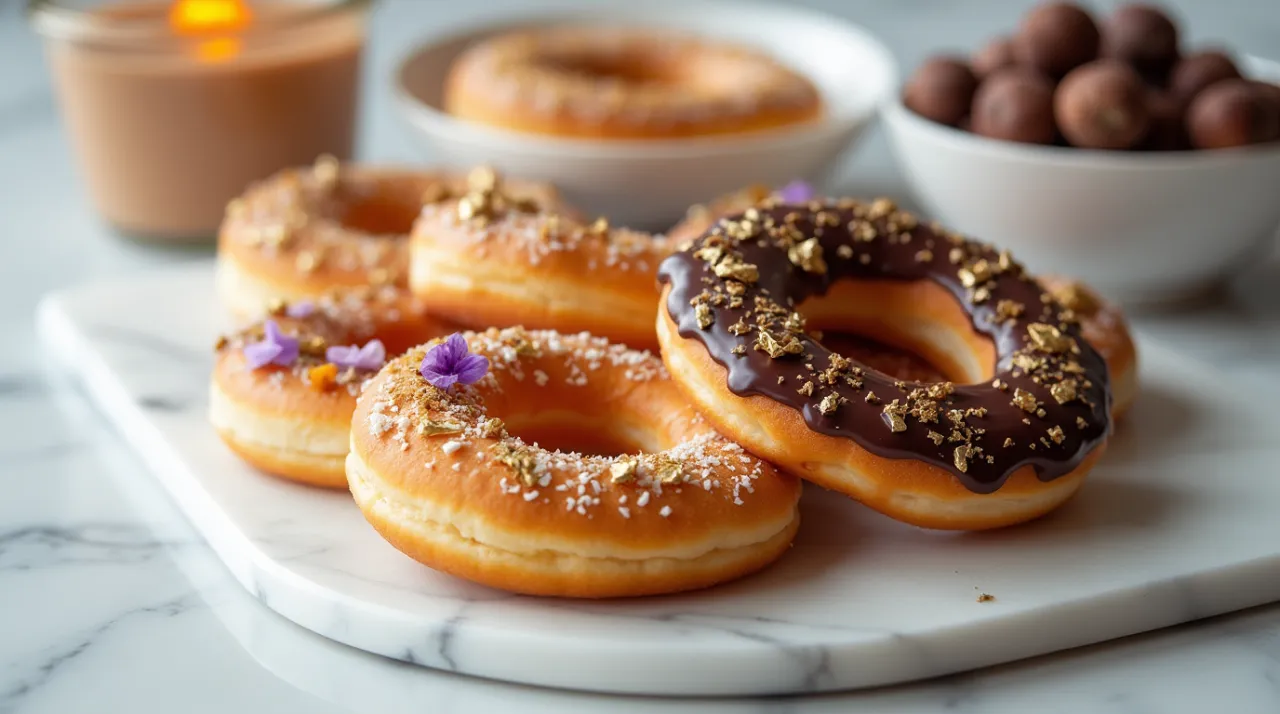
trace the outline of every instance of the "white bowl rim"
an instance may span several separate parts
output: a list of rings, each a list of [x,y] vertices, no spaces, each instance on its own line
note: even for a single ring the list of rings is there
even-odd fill
[[[790,146],[830,140],[874,118],[882,107],[897,91],[898,79],[897,63],[889,49],[865,27],[815,9],[750,0],[644,0],[644,12],[655,12],[661,5],[686,8],[692,3],[724,13],[726,18],[743,11],[784,13],[840,30],[854,39],[876,60],[875,71],[867,74],[877,76],[881,84],[875,96],[863,106],[838,114],[827,113],[813,122],[774,129],[724,135],[652,140],[601,140],[539,135],[506,130],[456,118],[418,99],[404,84],[405,70],[420,54],[467,37],[496,33],[508,28],[565,21],[584,21],[583,12],[588,12],[586,22],[606,20],[612,15],[626,19],[634,9],[614,3],[596,3],[583,1],[557,5],[550,9],[521,11],[497,20],[487,19],[461,26],[431,37],[404,53],[395,65],[393,87],[398,106],[419,122],[432,126],[431,133],[444,134],[469,143],[500,146],[503,150],[584,158],[643,158],[657,160],[691,156],[712,157],[751,151],[783,150]]]
[[[1066,168],[1091,168],[1122,171],[1181,170],[1244,162],[1280,159],[1280,140],[1263,145],[1204,150],[1164,151],[1117,151],[1017,143],[986,137],[926,119],[907,109],[902,101],[900,90],[896,92],[882,104],[882,111],[890,121],[900,121],[930,135],[931,140],[954,149],[980,150],[995,157]],[[1244,54],[1243,59],[1249,75],[1280,79],[1280,61]]]

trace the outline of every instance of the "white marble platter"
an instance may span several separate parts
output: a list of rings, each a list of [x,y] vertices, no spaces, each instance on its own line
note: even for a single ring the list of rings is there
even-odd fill
[[[407,559],[378,538],[346,496],[287,484],[254,472],[225,450],[204,421],[213,339],[221,326],[213,295],[212,266],[196,265],[123,282],[85,286],[50,296],[41,306],[38,325],[50,359],[73,376],[135,449],[239,581],[267,607],[317,633],[360,649],[427,666],[502,680],[597,691],[681,695],[794,693],[848,689],[931,677],[1092,643],[1280,599],[1280,441],[1276,440],[1271,398],[1151,342],[1142,342],[1144,394],[1081,494],[1057,513],[1028,526],[981,534],[928,533],[890,521],[844,499],[811,487],[803,500],[803,525],[794,549],[770,571],[737,583],[689,595],[621,601],[575,602],[508,595],[438,574]]]

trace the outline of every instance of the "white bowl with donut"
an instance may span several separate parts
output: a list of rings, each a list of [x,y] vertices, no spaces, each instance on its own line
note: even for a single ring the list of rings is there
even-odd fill
[[[689,205],[755,183],[779,186],[797,178],[822,183],[872,120],[880,103],[892,94],[897,83],[895,64],[888,50],[866,30],[821,13],[788,6],[714,0],[659,0],[626,4],[575,2],[558,3],[555,9],[466,30],[426,43],[402,59],[395,77],[398,108],[410,131],[439,161],[456,166],[491,165],[512,175],[550,181],[560,187],[571,202],[622,225],[663,229],[680,218]],[[810,81],[821,97],[822,111],[816,119],[779,127],[672,138],[583,138],[524,132],[460,118],[445,110],[445,86],[456,59],[477,42],[514,30],[567,25],[653,29],[715,42],[729,42],[756,50]]]
[[[918,202],[928,214],[958,230],[1011,250],[1034,271],[1073,275],[1088,282],[1109,297],[1125,303],[1153,306],[1195,296],[1218,284],[1234,270],[1272,248],[1280,218],[1280,143],[1230,149],[1171,152],[1122,152],[1033,145],[994,140],[934,122],[912,113],[897,96],[883,105],[883,119],[899,164]],[[1254,78],[1280,80],[1280,64],[1251,57],[1244,65]]]

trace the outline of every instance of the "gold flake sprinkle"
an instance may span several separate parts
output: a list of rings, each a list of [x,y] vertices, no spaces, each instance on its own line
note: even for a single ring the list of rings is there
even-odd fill
[[[823,274],[827,273],[827,266],[823,257],[823,248],[815,236],[791,246],[788,250],[788,258],[792,263],[808,273]]]
[[[464,426],[458,423],[449,421],[438,421],[430,419],[425,419],[419,423],[416,430],[418,434],[426,436],[460,433],[464,430]]]
[[[830,415],[837,411],[839,404],[839,396],[833,392],[825,396],[821,401],[818,408],[823,415]]]
[[[865,402],[871,404],[875,404],[880,402],[880,400],[873,391],[868,391],[864,399]]]
[[[914,258],[916,262],[923,263],[929,262],[933,260],[934,256],[932,251],[928,249],[923,249],[916,252]]]
[[[772,358],[777,359],[789,354],[798,354],[804,351],[803,344],[793,335],[786,335],[780,340],[766,330],[761,330],[758,334],[754,346],[756,350],[762,351]]]
[[[714,322],[714,316],[710,308],[704,301],[695,306],[694,312],[698,327],[703,330],[708,329]]]
[[[1027,412],[1034,412],[1038,406],[1038,402],[1032,393],[1016,388],[1011,403],[1020,409]]]
[[[1065,437],[1064,433],[1061,426],[1056,425],[1047,430],[1049,438],[1056,444],[1061,444]]]
[[[1092,315],[1097,313],[1101,306],[1097,298],[1079,283],[1072,281],[1055,287],[1050,291],[1056,300],[1066,308],[1072,311],[1085,315]]]
[[[991,297],[991,290],[985,286],[976,288],[973,292],[971,299],[974,304],[982,304],[988,301]]]
[[[815,387],[813,381],[805,381],[797,390],[798,393],[807,397],[813,395]]]
[[[284,315],[287,305],[286,301],[280,298],[272,298],[267,301],[265,308],[267,313],[274,316]]]
[[[948,257],[950,264],[958,264],[964,261],[965,255],[965,251],[961,248],[955,247],[949,250]]]
[[[745,355],[746,349],[744,345],[737,345],[730,350],[732,354],[740,356]]]
[[[1009,448],[1014,446],[1014,441],[1012,438],[1006,437],[1003,443],[1003,448]]]
[[[1005,322],[1018,318],[1025,310],[1025,305],[1019,302],[1012,300],[1004,299],[997,302],[995,310],[995,319],[999,322]]]
[[[638,464],[637,460],[628,458],[619,459],[609,466],[609,469],[612,483],[625,483],[634,479],[636,474]]]
[[[927,433],[928,438],[936,445],[940,446],[944,442],[945,438],[942,434],[932,430]]]
[[[892,432],[903,432],[908,428],[905,420],[905,416],[908,412],[908,408],[905,404],[901,404],[898,399],[894,399],[890,404],[885,405],[882,411],[883,417]]]
[[[1088,428],[1089,424],[1083,417],[1077,415],[1076,420],[1076,424],[1079,429],[1084,429]]]
[[[652,467],[655,478],[664,484],[673,484],[682,480],[683,474],[680,463],[669,457],[658,457],[655,463]]]
[[[498,438],[504,438],[507,434],[504,422],[498,418],[487,418],[479,425],[479,432],[482,437],[491,439]]]
[[[837,246],[836,252],[839,257],[844,259],[848,259],[852,257],[854,252],[851,246],[845,244]]]
[[[953,462],[956,468],[962,472],[967,472],[969,459],[973,456],[975,451],[972,445],[966,443],[958,446],[954,449],[953,456]]]
[[[755,283],[758,279],[759,273],[756,265],[744,262],[729,255],[714,266],[713,272],[719,277],[736,280],[746,283]]]
[[[929,397],[936,400],[944,399],[949,396],[954,392],[954,385],[950,382],[940,382],[929,385],[926,390]]]
[[[505,443],[499,443],[493,446],[491,450],[496,460],[509,467],[526,487],[531,487],[537,482],[538,478],[536,471],[536,460],[528,450],[511,446]]]
[[[881,197],[873,200],[868,209],[868,218],[877,219],[888,217],[896,211],[897,207],[894,201],[886,197]]]
[[[707,244],[697,250],[693,254],[695,258],[702,260],[708,263],[714,264],[718,263],[724,254],[724,249],[721,245]]]
[[[1077,398],[1077,382],[1073,379],[1068,379],[1055,384],[1050,387],[1051,394],[1058,404],[1064,404]]]
[[[1048,353],[1061,353],[1070,350],[1074,343],[1070,337],[1064,336],[1057,327],[1043,323],[1033,323],[1027,326],[1028,333],[1031,343],[1037,350]]]

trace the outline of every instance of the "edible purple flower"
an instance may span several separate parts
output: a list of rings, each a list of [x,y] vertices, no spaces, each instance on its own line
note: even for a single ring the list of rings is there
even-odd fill
[[[807,202],[815,198],[817,194],[812,185],[804,181],[796,180],[777,190],[777,194],[784,203],[802,203]]]
[[[342,368],[352,368],[369,371],[375,371],[381,368],[385,362],[386,352],[384,345],[380,340],[372,339],[362,347],[354,345],[348,346],[329,346],[325,353],[326,360]]]
[[[419,371],[426,381],[439,389],[448,390],[456,383],[472,384],[484,377],[489,368],[489,362],[487,358],[469,353],[469,345],[459,332],[453,334],[427,351]]]
[[[296,319],[303,319],[312,315],[315,309],[314,303],[306,300],[295,302],[286,306],[285,313],[288,317]]]
[[[262,341],[246,345],[243,349],[243,354],[246,362],[250,369],[258,369],[269,364],[284,366],[290,366],[299,356],[299,340],[282,333],[274,320],[267,320],[264,325],[264,336]]]

